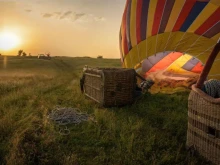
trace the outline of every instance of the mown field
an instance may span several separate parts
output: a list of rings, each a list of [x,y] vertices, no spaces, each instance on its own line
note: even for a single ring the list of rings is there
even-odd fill
[[[0,164],[54,164],[79,165],[83,164],[94,165],[162,165],[209,164],[201,158],[197,156],[191,156],[187,151],[185,147],[186,142],[187,120],[187,101],[188,93],[180,93],[172,95],[156,94],[157,95],[145,94],[132,105],[118,108],[102,108],[97,104],[85,98],[80,92],[79,81],[82,71],[84,65],[95,67],[120,67],[120,60],[112,59],[77,58],[57,57],[50,60],[40,60],[34,57],[0,57]],[[65,107],[79,108],[82,112],[87,113],[95,119],[86,121],[76,125],[72,124],[67,126],[70,132],[67,136],[59,133],[60,126],[52,122],[48,119],[48,115],[56,106]]]

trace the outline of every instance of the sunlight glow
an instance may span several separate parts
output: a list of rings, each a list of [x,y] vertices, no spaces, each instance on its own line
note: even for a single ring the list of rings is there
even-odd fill
[[[3,50],[9,50],[15,48],[20,44],[20,40],[18,36],[15,34],[11,32],[3,32],[1,33],[0,34],[0,49]]]

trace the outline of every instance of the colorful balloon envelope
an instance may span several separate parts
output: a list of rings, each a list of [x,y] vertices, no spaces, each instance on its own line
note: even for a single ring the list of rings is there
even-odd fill
[[[124,68],[135,68],[138,73],[146,77],[152,74],[163,71],[170,74],[179,76],[184,75],[197,75],[201,72],[206,61],[220,37],[220,0],[127,0],[122,19],[119,38],[120,42],[121,60]],[[216,79],[220,79],[220,52],[216,58],[209,75],[209,78]]]

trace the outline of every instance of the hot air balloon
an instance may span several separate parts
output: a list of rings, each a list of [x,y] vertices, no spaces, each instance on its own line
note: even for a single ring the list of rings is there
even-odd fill
[[[159,83],[155,83],[154,93],[161,91],[167,93],[171,93],[188,88],[191,84],[196,81],[203,68],[203,67],[211,52],[220,37],[220,0],[127,0],[123,14],[119,37],[121,56],[121,61],[124,68],[133,68],[144,77],[153,79]],[[216,58],[209,75],[208,78],[216,79],[220,79],[220,52]],[[167,87],[166,90],[162,87]]]

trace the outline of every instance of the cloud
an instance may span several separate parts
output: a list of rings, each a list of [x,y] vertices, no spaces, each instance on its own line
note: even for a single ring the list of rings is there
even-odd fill
[[[31,12],[33,10],[28,9],[24,10],[27,12]]]
[[[60,18],[61,19],[67,18],[70,14],[71,16],[72,11],[66,11],[68,12],[64,12]]]
[[[97,21],[104,21],[107,20],[103,17],[94,17],[94,20]]]
[[[103,17],[99,17],[95,16],[92,14],[82,13],[78,13],[71,11],[67,11],[63,12],[58,12],[48,13],[44,13],[43,16],[45,18],[52,18],[52,17],[56,19],[63,20],[65,20],[73,22],[79,21],[77,22],[88,22],[97,21],[95,22],[101,21],[105,21],[105,18]]]
[[[43,16],[45,18],[49,18],[53,16],[53,14],[48,13],[44,13]]]
[[[72,19],[70,20],[75,21],[79,19],[84,16],[86,16],[86,14],[84,13],[73,13],[72,18]]]
[[[16,7],[17,2],[13,1],[2,1],[0,0],[0,8],[1,10],[0,11],[2,11],[2,9],[13,10],[15,9],[13,8],[17,8]]]
[[[78,20],[81,22],[101,22],[107,20],[103,17],[98,17],[92,14],[85,14],[81,17],[82,18]]]
[[[59,15],[61,15],[61,12],[54,12],[54,14]]]

